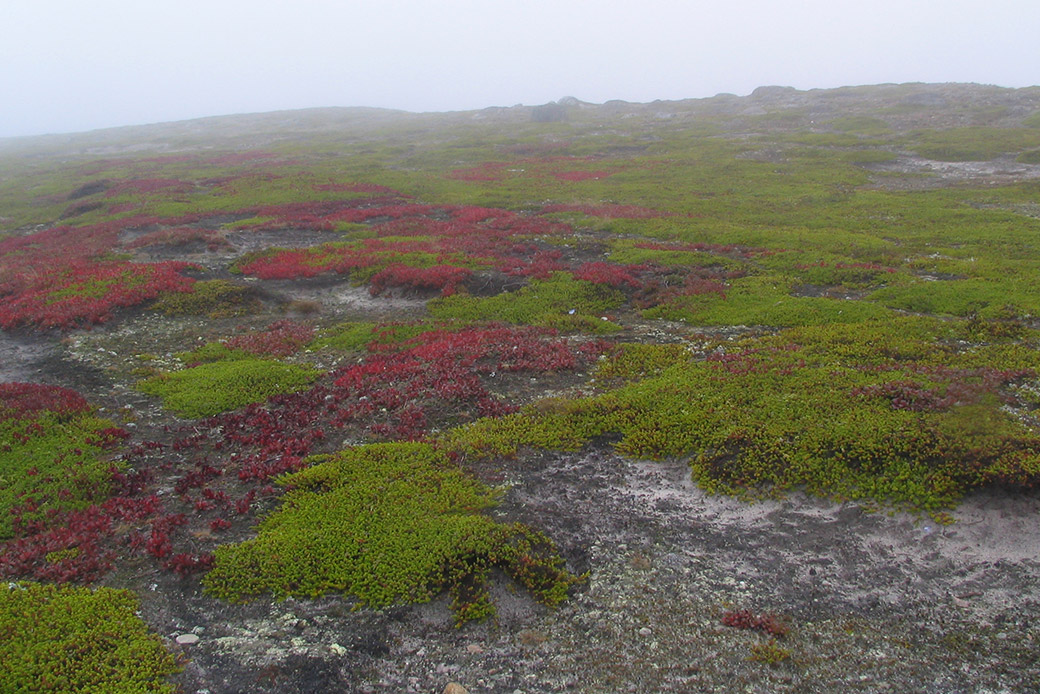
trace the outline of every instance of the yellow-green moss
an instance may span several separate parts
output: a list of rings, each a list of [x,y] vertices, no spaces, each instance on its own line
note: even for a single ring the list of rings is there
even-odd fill
[[[425,443],[374,444],[312,459],[314,466],[278,480],[289,489],[281,507],[262,522],[256,539],[217,549],[214,568],[203,579],[208,593],[237,602],[267,593],[280,597],[341,593],[358,599],[363,604],[377,607],[402,602],[424,602],[445,589],[452,592],[459,621],[486,616],[493,611],[484,587],[485,576],[492,567],[502,568],[546,604],[557,604],[576,579],[567,572],[549,539],[520,524],[502,524],[480,513],[495,502],[496,493],[460,471],[444,454]]]
[[[166,679],[179,669],[156,635],[148,633],[146,625],[136,616],[137,600],[130,591],[105,588],[91,589],[22,582],[0,586],[0,682],[0,691],[11,694],[34,692],[101,692],[116,694],[172,693],[176,690]]]
[[[949,329],[936,322],[905,320],[849,326],[810,327],[720,345],[703,360],[682,359],[677,353],[671,366],[657,365],[653,349],[621,349],[598,373],[626,380],[646,369],[650,376],[591,398],[542,401],[506,418],[483,420],[445,435],[444,443],[463,454],[482,456],[511,455],[522,445],[572,450],[598,436],[614,436],[618,452],[639,458],[688,457],[695,481],[708,490],[743,495],[749,490],[803,487],[813,493],[931,511],[951,506],[967,489],[986,484],[1030,485],[1040,481],[1040,438],[1003,410],[1003,400],[1014,396],[1013,384],[1032,379],[1040,372],[1040,352],[1026,346],[1001,344],[958,352],[935,341]]]
[[[0,419],[0,539],[11,536],[13,529],[10,508],[32,501],[38,506],[34,512],[25,514],[26,519],[42,517],[48,509],[81,509],[106,497],[109,491],[112,468],[120,466],[100,443],[106,439],[105,432],[115,426],[112,421],[88,415],[62,417],[50,412],[42,412],[32,419]]]
[[[310,367],[287,364],[272,360],[252,358],[243,358],[202,364],[195,367],[153,377],[137,383],[137,387],[140,391],[162,398],[164,406],[183,416],[196,418],[213,415],[264,400],[273,395],[300,390],[317,378],[320,372]]]
[[[256,312],[260,308],[260,303],[249,288],[224,280],[207,280],[193,283],[191,291],[164,294],[154,305],[153,309],[168,316],[189,315],[204,315],[214,318],[248,315]]]

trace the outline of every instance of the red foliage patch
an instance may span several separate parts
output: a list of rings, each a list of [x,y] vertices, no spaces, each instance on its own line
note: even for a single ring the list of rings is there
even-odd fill
[[[218,231],[189,227],[181,227],[161,230],[145,234],[124,245],[126,249],[135,249],[156,246],[183,246],[195,242],[205,243],[209,250],[214,251],[222,247],[228,247],[228,243]]]
[[[282,320],[271,324],[264,330],[233,337],[223,342],[228,348],[240,350],[259,356],[271,356],[281,358],[289,357],[295,354],[305,345],[314,339],[315,331],[314,327],[289,320]]]
[[[0,306],[0,328],[9,329],[28,324],[40,329],[81,327],[106,322],[115,308],[132,306],[157,297],[162,292],[186,292],[194,281],[179,274],[190,264],[181,262],[166,262],[154,264],[145,264],[116,261],[94,262],[77,260],[59,268],[52,268],[48,275],[22,276],[20,291],[6,299]]]
[[[997,394],[1000,387],[1022,379],[1036,377],[1033,369],[1013,370],[1002,370],[990,367],[982,367],[974,369],[956,369],[948,367],[914,365],[909,370],[925,377],[928,383],[907,379],[897,379],[886,383],[856,388],[851,391],[852,396],[872,398],[883,398],[889,400],[893,409],[922,412],[931,411],[944,411],[954,406],[978,403],[986,396]],[[884,366],[872,369],[878,371],[896,367]]]
[[[645,270],[647,266],[637,265],[627,265],[623,266],[604,262],[591,262],[582,264],[572,275],[577,279],[597,284],[604,284],[614,287],[619,287],[625,285],[638,288],[642,283],[631,273]]]
[[[575,171],[570,171],[554,172],[550,174],[558,180],[575,182],[589,180],[597,180],[606,178],[617,172],[604,170],[598,171],[583,171],[577,170]]]
[[[19,419],[34,418],[44,411],[51,412],[61,416],[66,416],[87,413],[92,409],[84,397],[75,391],[57,386],[19,382],[0,383],[0,419]]]
[[[743,629],[761,631],[775,637],[782,637],[789,632],[788,627],[782,623],[776,615],[768,614],[755,615],[750,610],[740,610],[723,613],[722,623],[727,626]]]
[[[239,480],[265,480],[280,473],[297,469],[330,429],[362,422],[376,437],[409,440],[423,439],[434,420],[447,416],[465,419],[502,414],[515,409],[496,398],[482,381],[493,374],[520,371],[544,372],[570,368],[601,353],[607,346],[595,342],[582,347],[552,338],[553,332],[535,328],[494,327],[430,331],[388,351],[386,346],[362,362],[335,371],[330,380],[307,391],[273,397],[267,402],[212,419],[209,423],[221,431],[220,449],[234,451],[226,460],[238,469]]]
[[[687,252],[699,252],[743,258],[750,258],[770,252],[766,249],[739,246],[734,244],[692,243],[673,243],[647,242],[634,244],[634,248],[653,250]]]
[[[462,266],[481,266],[521,274],[537,252],[539,248],[529,239],[569,230],[566,226],[539,218],[496,209],[476,207],[433,207],[421,205],[399,205],[341,210],[311,221],[316,224],[331,224],[348,216],[355,221],[362,221],[370,216],[389,219],[373,227],[377,237],[348,244],[328,244],[306,249],[288,249],[255,259],[241,266],[241,272],[265,279],[283,279],[315,276],[327,272],[348,273],[356,269],[377,268],[375,294],[390,286],[410,286],[453,291],[468,275]],[[435,256],[437,269],[427,267],[425,262],[411,270],[402,270],[401,254],[420,253]]]
[[[28,235],[0,240],[0,321],[0,329],[28,326],[43,328],[66,328],[86,326],[108,320],[113,309],[137,304],[155,297],[163,291],[186,291],[193,281],[178,274],[189,264],[177,263],[142,264],[97,259],[116,248],[121,233],[128,229],[154,224],[158,219],[151,217],[135,217],[107,223],[77,227],[59,226]]]
[[[191,183],[174,179],[154,178],[148,179],[142,178],[121,181],[106,191],[105,197],[114,197],[125,194],[143,195],[163,191],[167,193],[186,192],[194,188]]]
[[[534,157],[505,162],[485,162],[476,166],[451,170],[446,176],[451,179],[470,182],[496,182],[519,176],[535,178],[551,178],[560,181],[575,182],[594,179],[603,179],[617,173],[619,169],[609,170],[577,170],[563,167],[572,166],[576,163],[590,161],[588,157],[555,156],[557,157]]]
[[[399,196],[401,194],[388,187],[380,185],[368,183],[333,183],[329,184],[318,184],[313,187],[318,191],[341,192],[352,192],[376,194],[391,195]]]
[[[455,294],[459,285],[473,273],[470,269],[449,265],[439,265],[425,268],[394,264],[377,273],[370,281],[370,292],[372,296],[377,296],[388,288],[393,287],[419,290],[438,289],[443,297]]]

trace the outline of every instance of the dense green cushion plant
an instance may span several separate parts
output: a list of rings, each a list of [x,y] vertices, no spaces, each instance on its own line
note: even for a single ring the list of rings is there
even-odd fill
[[[444,436],[446,444],[473,455],[510,455],[523,445],[575,450],[597,436],[613,436],[618,452],[641,458],[686,457],[696,481],[706,489],[734,494],[802,487],[813,493],[929,511],[950,507],[967,489],[989,484],[1030,485],[1040,480],[1040,439],[1002,408],[1016,398],[1015,385],[1035,379],[1040,365],[1040,353],[1023,345],[998,343],[963,351],[952,348],[953,329],[935,321],[902,320],[804,328],[719,345],[704,358],[684,357],[672,346],[627,348],[599,371],[603,377],[627,382],[594,398],[548,400],[501,419],[480,421]],[[640,381],[627,374],[648,374]]]
[[[621,292],[605,286],[574,279],[569,273],[559,272],[544,280],[533,279],[530,284],[515,292],[508,292],[489,297],[478,297],[460,294],[436,299],[428,303],[430,312],[439,319],[506,321],[511,323],[541,325],[549,327],[565,327],[560,325],[568,315],[592,318],[584,327],[594,326],[604,314],[624,305],[625,297]]]
[[[93,409],[85,399],[74,391],[58,387],[31,383],[10,382],[0,384],[0,539],[11,537],[15,530],[15,512],[24,521],[40,520],[49,512],[82,509],[108,496],[112,473],[122,467],[109,450],[126,436],[126,431],[116,428],[112,421],[94,416]]]
[[[0,586],[0,682],[0,691],[12,694],[23,692],[101,692],[117,694],[171,693],[176,690],[166,679],[179,669],[157,636],[148,633],[147,627],[136,614],[137,600],[130,591],[106,588],[90,589],[22,582]]]
[[[262,401],[273,395],[300,390],[316,379],[320,372],[310,367],[282,363],[274,360],[251,358],[243,358],[208,363],[179,371],[155,376],[140,382],[137,386],[141,391],[161,398],[165,406],[183,416],[190,417],[204,417],[239,408],[251,403]]]
[[[547,538],[519,524],[501,524],[480,512],[495,502],[495,492],[463,473],[441,452],[423,443],[374,444],[312,459],[315,465],[278,480],[289,489],[280,508],[261,522],[257,538],[216,550],[214,568],[203,578],[208,593],[237,602],[267,593],[280,597],[341,593],[357,599],[361,604],[377,607],[403,602],[422,602],[449,588],[459,620],[482,617],[494,612],[483,586],[485,574],[493,567],[502,568],[547,604],[558,604],[575,578],[562,569],[562,562]]]

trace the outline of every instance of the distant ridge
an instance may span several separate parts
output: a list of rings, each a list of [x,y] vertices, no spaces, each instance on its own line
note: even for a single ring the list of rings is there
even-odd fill
[[[798,110],[807,123],[880,110],[889,115],[892,128],[980,126],[1014,127],[1040,108],[1040,86],[1013,88],[967,83],[904,83],[803,90],[787,86],[760,86],[744,97],[723,92],[713,97],[655,101],[646,103],[611,100],[599,105],[569,95],[543,105],[494,106],[476,110],[420,113],[373,107],[327,107],[205,117],[187,120],[101,129],[78,133],[0,138],[0,150],[45,150],[60,148],[71,154],[96,155],[149,151],[158,153],[181,151],[201,146],[238,149],[260,147],[299,138],[349,132],[352,136],[383,135],[387,129],[397,131],[465,123],[522,124],[540,120],[545,122],[594,123],[615,118],[681,121],[723,117],[738,119],[786,112],[792,118]],[[935,116],[941,111],[939,121],[925,115]]]

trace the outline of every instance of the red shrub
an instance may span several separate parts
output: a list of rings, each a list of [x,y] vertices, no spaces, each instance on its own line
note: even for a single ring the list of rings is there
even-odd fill
[[[22,419],[35,417],[45,411],[63,416],[87,413],[92,409],[84,398],[75,391],[57,386],[17,382],[0,383],[0,419],[15,418]]]
[[[210,250],[216,250],[221,247],[228,247],[228,243],[218,231],[212,230],[188,227],[183,227],[162,230],[145,234],[124,245],[128,249],[135,249],[153,246],[183,246],[195,242],[205,243]]]
[[[643,265],[625,265],[625,266],[602,262],[590,262],[584,264],[573,272],[574,278],[598,284],[605,284],[615,288],[624,285],[638,288],[642,283],[631,274],[646,269]]]
[[[575,182],[593,179],[595,180],[607,178],[615,173],[614,171],[564,171],[560,172],[553,172],[551,175],[558,180]]]
[[[259,356],[270,356],[282,358],[294,355],[305,345],[314,339],[315,329],[311,326],[298,323],[288,320],[282,320],[271,324],[263,331],[253,332],[228,339],[224,343],[228,348],[240,350]]]
[[[434,289],[439,290],[442,296],[448,296],[455,293],[459,285],[472,275],[472,271],[466,268],[449,265],[438,265],[425,268],[396,264],[388,267],[374,275],[370,282],[370,292],[372,296],[377,296],[389,287],[400,287],[419,290]]]
[[[27,285],[0,305],[0,329],[9,329],[23,325],[30,325],[40,329],[81,327],[104,322],[110,318],[113,309],[135,305],[154,298],[163,292],[188,290],[193,281],[179,274],[189,264],[180,262],[168,262],[152,264],[131,263],[120,261],[92,262],[78,259],[61,268],[52,268],[48,274],[25,279]]]
[[[110,188],[105,193],[106,197],[115,197],[126,193],[140,195],[163,191],[167,193],[176,192],[186,192],[192,190],[193,185],[187,182],[174,179],[152,178],[154,179],[133,179],[122,181]]]
[[[774,637],[781,637],[787,634],[789,630],[774,614],[768,614],[756,615],[748,610],[739,610],[724,613],[722,623],[727,626],[744,629],[762,631]]]

